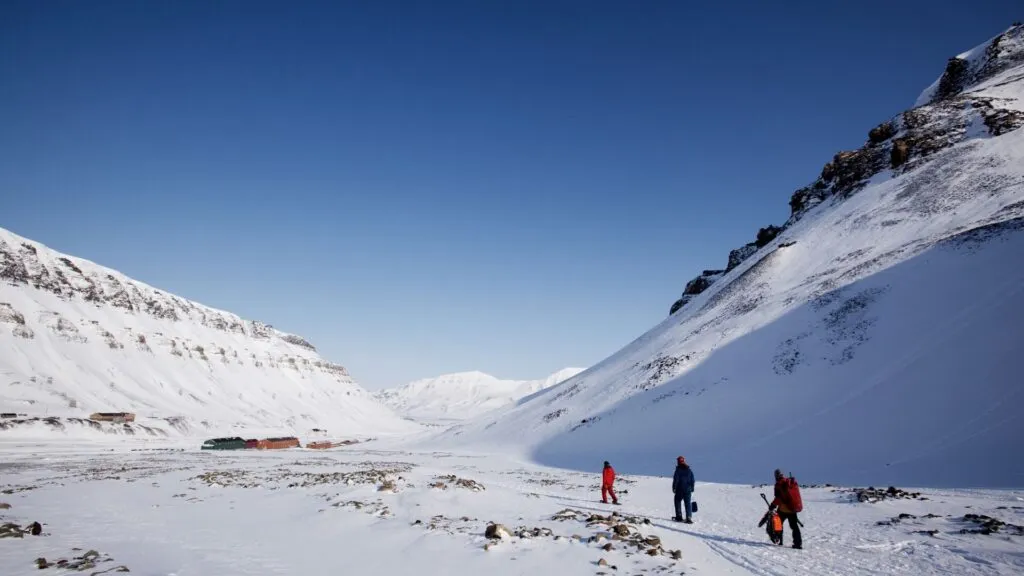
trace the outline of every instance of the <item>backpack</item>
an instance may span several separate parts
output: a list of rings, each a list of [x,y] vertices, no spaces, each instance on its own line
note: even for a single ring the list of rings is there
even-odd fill
[[[803,511],[802,498],[800,491],[799,484],[791,474],[787,479],[784,480],[785,484],[784,486],[787,503],[792,509],[794,513],[799,513]]]
[[[764,516],[757,526],[764,526],[767,534],[771,542],[777,545],[782,545],[783,525],[780,516],[774,511],[770,509]]]

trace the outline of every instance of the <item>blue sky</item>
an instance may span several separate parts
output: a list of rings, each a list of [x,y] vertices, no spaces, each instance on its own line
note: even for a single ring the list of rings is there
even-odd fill
[[[565,366],[594,364],[663,319],[686,281],[705,268],[723,267],[729,250],[753,239],[758,227],[786,220],[790,192],[812,180],[835,151],[859,146],[872,126],[913,104],[918,93],[941,73],[947,58],[986,40],[1022,17],[1018,2],[885,2],[495,2],[3,2],[0,10],[0,226],[189,298],[302,334],[371,389],[452,371],[482,370],[504,378],[536,378]]]

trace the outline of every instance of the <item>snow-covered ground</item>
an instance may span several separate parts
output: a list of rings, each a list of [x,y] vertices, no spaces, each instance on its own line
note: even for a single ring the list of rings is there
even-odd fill
[[[439,424],[468,420],[510,405],[524,397],[546,389],[582,372],[583,368],[569,368],[560,369],[543,379],[523,381],[503,380],[479,371],[454,373],[415,381],[400,387],[382,390],[374,394],[377,398],[400,414],[418,421]]]
[[[92,559],[80,573],[95,574],[125,566],[132,573],[152,576],[398,574],[584,575],[603,574],[808,575],[1009,575],[1024,572],[1024,491],[923,490],[919,498],[861,502],[845,488],[804,488],[804,550],[787,548],[773,547],[757,524],[765,508],[758,494],[772,488],[698,483],[694,496],[699,508],[692,526],[673,523],[670,478],[634,476],[620,468],[620,507],[599,503],[599,461],[589,475],[547,468],[499,455],[449,452],[409,452],[391,446],[345,449],[200,453],[193,448],[110,452],[86,447],[43,453],[6,446],[0,500],[11,507],[0,511],[0,524],[41,524],[42,534],[0,539],[0,563],[6,576],[79,573],[61,567],[38,570],[37,558],[53,565],[61,560]],[[970,514],[986,515],[1008,523],[994,533],[982,534]],[[487,546],[486,528],[491,521],[504,525],[512,535]],[[663,463],[667,476],[675,462],[667,457]],[[615,536],[617,525],[624,525],[626,536]],[[762,470],[766,482],[772,471]]]

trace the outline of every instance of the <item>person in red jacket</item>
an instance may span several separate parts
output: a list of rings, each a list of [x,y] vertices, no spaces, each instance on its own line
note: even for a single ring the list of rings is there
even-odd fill
[[[799,495],[799,486],[793,478],[785,478],[781,470],[776,468],[774,475],[776,482],[774,489],[775,497],[769,506],[770,510],[778,509],[778,515],[783,522],[788,521],[793,535],[793,548],[802,550],[802,537],[798,515],[802,510],[802,499]]]
[[[619,504],[617,497],[613,489],[613,486],[615,478],[615,471],[608,461],[605,461],[602,476],[602,485],[601,489],[602,497],[602,502],[607,504],[609,495],[611,496],[613,504]]]

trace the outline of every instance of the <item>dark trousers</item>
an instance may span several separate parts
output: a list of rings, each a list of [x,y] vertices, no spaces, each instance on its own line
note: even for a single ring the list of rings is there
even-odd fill
[[[793,544],[797,547],[802,547],[802,539],[798,517],[796,513],[788,513],[780,511],[777,513],[784,524],[788,520],[793,536]]]
[[[674,494],[675,516],[676,519],[680,519],[684,517],[681,507],[684,502],[685,504],[685,519],[691,519],[691,492],[677,492]]]
[[[617,503],[617,497],[611,485],[603,485],[601,490],[602,494],[602,502],[607,504],[608,496],[609,494],[612,499],[613,503]]]

